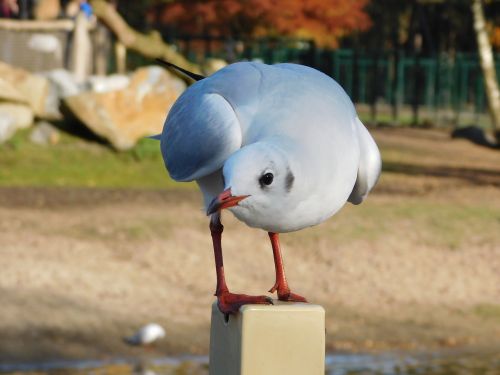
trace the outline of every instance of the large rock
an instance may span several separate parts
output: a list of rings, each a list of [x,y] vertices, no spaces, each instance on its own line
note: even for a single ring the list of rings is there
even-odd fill
[[[37,117],[51,119],[60,117],[54,110],[49,99],[49,90],[50,88],[49,81],[44,77],[32,74],[22,69],[15,68],[0,61],[0,87],[15,88],[14,96],[11,89],[9,92],[10,98],[1,98],[9,100],[27,102]],[[21,96],[23,100],[19,100],[18,96]]]
[[[76,79],[72,73],[63,69],[56,69],[54,70],[42,73],[42,75],[48,79],[49,83],[49,89],[46,101],[46,112],[51,113],[50,119],[61,119],[64,117],[60,112],[60,102],[66,97],[76,95],[84,91],[85,86],[77,83]]]
[[[0,144],[11,138],[18,129],[29,127],[33,122],[34,117],[33,112],[28,105],[17,103],[4,103],[0,102]]]
[[[75,77],[72,73],[67,70],[63,69],[56,69],[43,73],[43,76],[47,78],[53,89],[59,98],[64,98],[68,96],[72,96],[81,93],[85,89],[84,85],[78,84]]]
[[[88,78],[88,83],[92,91],[100,93],[115,91],[125,89],[130,85],[131,80],[129,76],[125,75],[117,74],[106,76],[92,76]]]
[[[31,132],[29,137],[30,141],[36,144],[45,146],[48,145],[54,145],[58,143],[60,139],[60,132],[56,127],[49,123],[45,121],[41,121],[36,124]]]
[[[0,76],[0,100],[5,101],[11,101],[15,102],[26,103],[26,100],[22,93],[18,90],[9,82],[4,79]]]
[[[105,92],[87,92],[74,96],[68,97],[64,100],[69,109],[88,127],[96,134],[108,140],[115,149],[124,150],[133,147],[141,137],[160,133],[168,111],[176,99],[186,88],[185,83],[162,68],[155,66],[138,69],[131,77],[129,85],[125,89]]]

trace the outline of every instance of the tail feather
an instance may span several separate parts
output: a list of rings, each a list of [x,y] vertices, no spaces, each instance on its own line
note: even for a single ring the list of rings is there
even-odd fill
[[[381,159],[380,152],[374,140],[366,128],[356,116],[356,129],[358,133],[358,137],[360,146],[360,159],[358,169],[357,179],[354,187],[348,199],[348,201],[356,205],[361,203],[366,197],[378,180],[381,170]]]

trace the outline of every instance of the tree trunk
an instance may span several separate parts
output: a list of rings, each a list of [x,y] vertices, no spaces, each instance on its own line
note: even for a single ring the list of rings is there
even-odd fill
[[[126,48],[120,41],[116,41],[114,48],[115,52],[116,66],[116,72],[119,74],[126,74],[126,70],[127,52]]]
[[[161,58],[166,60],[185,69],[196,73],[200,73],[200,69],[197,65],[190,62],[180,54],[175,51],[173,47],[163,42],[158,32],[155,32],[148,35],[140,33],[130,27],[110,3],[104,0],[91,0],[90,2],[93,8],[95,14],[102,22],[106,24],[124,46],[129,49],[133,50],[147,57],[154,58]]]
[[[492,122],[493,131],[496,133],[497,139],[499,138],[500,124],[500,92],[496,74],[495,67],[491,45],[487,33],[482,0],[472,0],[471,6],[474,22],[474,27],[476,34],[481,67],[483,73],[487,97],[489,110]]]

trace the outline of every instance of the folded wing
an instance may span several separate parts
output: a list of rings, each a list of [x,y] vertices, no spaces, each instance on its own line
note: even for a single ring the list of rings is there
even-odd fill
[[[228,101],[220,94],[203,91],[204,82],[202,81],[194,85],[181,96],[171,109],[165,122],[161,140],[161,149],[167,170],[172,178],[178,181],[192,181],[207,175],[221,168],[228,157],[240,147],[242,138],[241,129],[237,116]]]

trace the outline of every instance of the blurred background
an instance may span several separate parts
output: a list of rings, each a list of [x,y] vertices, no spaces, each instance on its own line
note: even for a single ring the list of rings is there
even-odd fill
[[[383,156],[383,175],[369,198],[360,207],[348,206],[321,226],[282,236],[289,281],[295,291],[327,310],[327,366],[329,374],[496,374],[500,372],[500,97],[500,0],[473,0],[170,0],[126,1],[0,0],[0,372],[155,372],[159,374],[207,374],[210,311],[215,283],[211,238],[196,185],[175,183],[166,174],[157,141],[145,137],[160,133],[169,108],[192,81],[157,65],[154,58],[162,58],[199,74],[208,75],[236,61],[291,62],[312,66],[337,80],[353,100],[361,118],[375,138]],[[266,234],[249,228],[225,214],[224,256],[228,283],[233,291],[260,295],[274,283],[271,251]],[[149,350],[129,346],[121,340],[149,322],[159,323],[166,331],[165,337]]]

